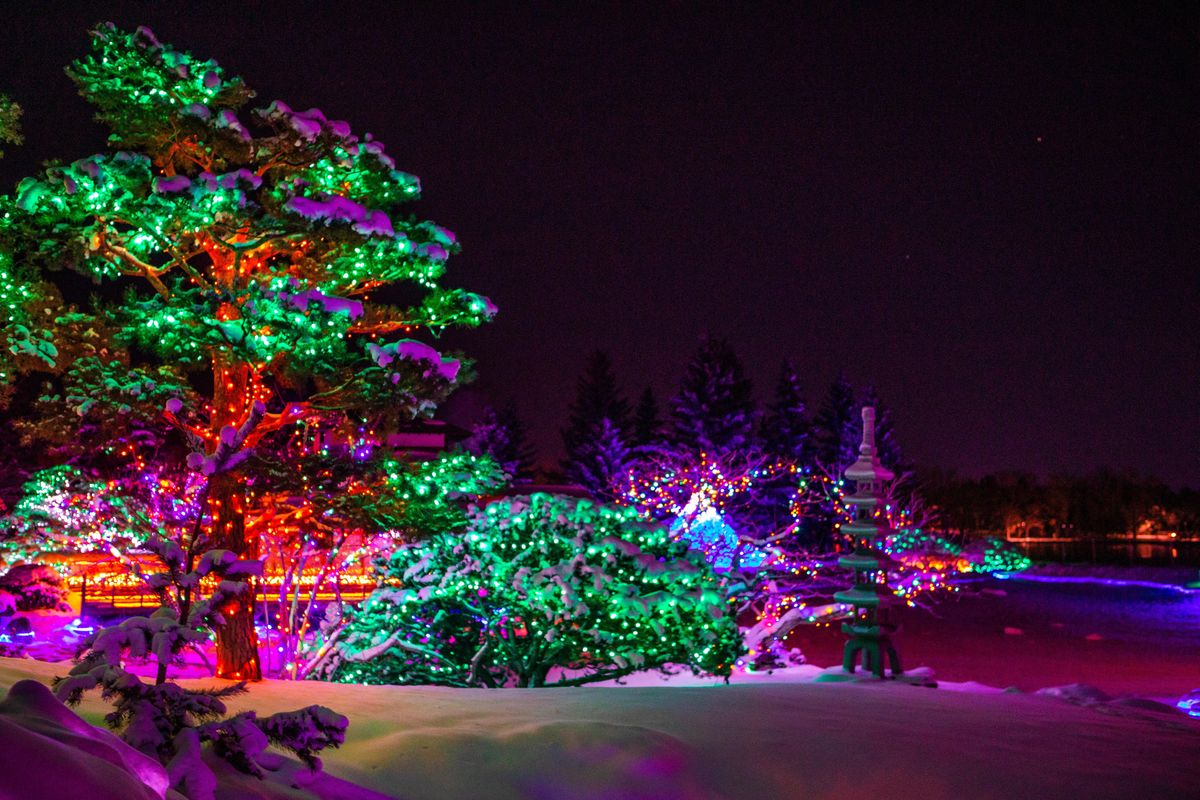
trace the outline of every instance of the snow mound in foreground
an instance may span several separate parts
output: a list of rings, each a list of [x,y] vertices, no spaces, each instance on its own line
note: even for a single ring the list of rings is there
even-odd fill
[[[88,724],[58,701],[46,686],[33,680],[23,680],[14,684],[0,705],[0,781],[3,797],[27,800],[60,800],[64,798],[87,798],[91,800],[161,800],[167,796],[168,778],[161,765],[127,745],[111,733]]]
[[[108,731],[91,725],[60,702],[45,685],[32,679],[15,682],[0,705],[0,800],[185,800],[181,794],[170,790],[167,772],[157,761],[132,748]],[[217,778],[217,800],[389,800],[389,796],[350,783],[330,775],[312,772],[295,759],[275,753],[263,753],[258,762],[268,773],[263,780],[239,771],[206,748],[203,757]]]
[[[1053,696],[1013,693],[964,684],[940,684],[959,691],[932,690],[886,681],[831,683],[800,680],[798,675],[755,676],[741,685],[692,685],[662,685],[560,689],[461,689],[265,681],[230,702],[232,712],[254,707],[261,715],[313,702],[335,708],[352,720],[344,745],[324,758],[329,775],[311,776],[289,758],[262,783],[242,774],[219,773],[221,800],[293,799],[352,800],[387,797],[418,800],[832,800],[875,795],[893,800],[1003,800],[1047,798],[1194,800],[1200,781],[1200,723],[1175,710],[1169,715],[1115,701],[1092,705],[1074,704]],[[0,658],[0,687],[30,676],[49,678],[67,666]],[[79,706],[84,718],[97,723],[109,708],[93,696]],[[23,796],[6,793],[5,772],[0,771],[0,800]],[[56,798],[121,796],[62,792]],[[209,680],[185,682],[194,687],[225,684]],[[1096,699],[1092,690],[1062,693]],[[824,672],[810,666],[810,678]],[[11,739],[0,738],[1,753]]]

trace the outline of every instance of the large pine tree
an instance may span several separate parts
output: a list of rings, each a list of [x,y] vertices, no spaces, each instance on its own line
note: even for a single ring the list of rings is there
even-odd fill
[[[856,459],[861,429],[861,417],[855,402],[855,394],[844,373],[839,373],[829,389],[813,421],[814,456],[818,463],[837,477]]]
[[[810,458],[811,444],[810,440],[811,426],[799,376],[791,360],[784,360],[776,386],[775,397],[763,425],[764,447],[770,454],[784,460],[805,464]]]
[[[490,302],[477,294],[438,286],[449,255],[458,249],[452,233],[407,211],[421,191],[416,177],[399,171],[380,143],[313,109],[298,112],[279,100],[243,114],[255,92],[216,64],[159,42],[147,28],[128,33],[105,23],[92,32],[92,54],[74,63],[67,72],[110,131],[111,151],[52,166],[20,183],[15,197],[0,200],[0,319],[6,344],[0,356],[0,383],[20,373],[38,372],[48,384],[38,401],[41,413],[87,425],[90,418],[165,418],[189,445],[188,465],[205,479],[203,529],[213,545],[255,559],[261,530],[247,520],[272,518],[263,506],[287,501],[272,490],[281,475],[294,477],[301,498],[307,484],[371,467],[368,446],[333,472],[321,463],[393,422],[428,415],[465,374],[463,362],[417,340],[451,326],[480,324],[495,312]],[[260,673],[250,595],[229,604],[218,638],[218,672],[222,677],[257,678]],[[66,270],[122,288],[66,308],[56,284]],[[405,284],[416,304],[405,308],[366,302],[368,293],[390,284]],[[128,439],[112,450],[113,458],[133,458],[140,443]],[[282,461],[288,452],[308,466],[288,469]],[[322,513],[316,510],[296,525],[318,524]],[[114,349],[87,344],[111,336]],[[346,497],[340,482],[330,497]]]
[[[587,488],[598,497],[609,499],[631,460],[629,441],[631,433],[629,404],[622,395],[609,357],[603,351],[596,351],[591,356],[577,387],[576,397],[569,410],[568,426],[562,433],[566,454],[563,466],[567,479]]]
[[[755,445],[753,434],[756,418],[751,382],[745,375],[742,364],[727,341],[706,335],[702,340],[698,351],[686,368],[679,391],[672,401],[671,407],[674,424],[674,440],[679,447],[696,452],[705,452],[716,458],[731,451],[748,449]]]

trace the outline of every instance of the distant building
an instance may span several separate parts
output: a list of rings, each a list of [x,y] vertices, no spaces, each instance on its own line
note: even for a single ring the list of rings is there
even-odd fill
[[[386,436],[385,441],[386,445],[398,454],[419,459],[433,458],[439,453],[450,449],[470,436],[469,432],[459,427],[441,420],[420,420],[409,424]]]

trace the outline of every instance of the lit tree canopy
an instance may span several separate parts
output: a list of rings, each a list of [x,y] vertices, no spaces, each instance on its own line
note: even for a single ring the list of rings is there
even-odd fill
[[[315,109],[296,111],[279,101],[245,112],[255,92],[215,63],[161,43],[145,27],[129,33],[105,23],[92,31],[92,54],[72,64],[67,72],[110,130],[109,143],[117,150],[54,165],[20,183],[14,196],[0,200],[0,305],[5,339],[0,365],[4,380],[35,370],[53,378],[36,402],[44,416],[76,416],[83,425],[104,415],[165,421],[183,433],[190,447],[189,466],[209,479],[207,524],[217,546],[253,556],[255,534],[246,531],[246,477],[267,451],[328,454],[330,446],[367,437],[382,424],[427,415],[470,371],[462,357],[442,353],[418,337],[434,337],[450,326],[475,326],[492,317],[496,308],[483,296],[441,285],[448,257],[459,248],[452,232],[404,211],[420,192],[418,179],[398,170],[380,143]],[[65,309],[55,282],[67,269],[102,285],[89,303]],[[220,635],[252,634],[248,617],[231,620]],[[413,301],[401,306],[369,301],[384,289]],[[222,673],[257,674],[243,664]],[[110,426],[99,426],[108,438],[118,433]]]
[[[478,324],[495,311],[485,297],[438,286],[448,256],[458,248],[452,232],[405,215],[401,208],[420,194],[417,178],[397,170],[378,142],[353,135],[346,123],[327,119],[318,111],[295,112],[278,100],[249,114],[254,130],[239,121],[238,111],[254,94],[239,78],[227,76],[218,65],[158,43],[145,28],[129,35],[108,25],[95,29],[93,55],[74,64],[68,72],[111,130],[110,143],[125,149],[53,167],[22,182],[5,209],[2,243],[9,256],[26,269],[69,268],[97,281],[135,277],[123,302],[101,311],[124,339],[182,367],[208,367],[213,361],[250,367],[255,385],[269,376],[294,383],[307,377],[326,384],[321,405],[353,402],[420,412],[457,380],[458,364],[401,337],[409,332]],[[405,308],[363,304],[362,296],[384,284],[408,281],[423,290],[423,301]],[[336,380],[352,369],[353,381]]]

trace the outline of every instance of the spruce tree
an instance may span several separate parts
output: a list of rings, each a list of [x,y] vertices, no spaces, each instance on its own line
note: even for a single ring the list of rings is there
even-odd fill
[[[418,179],[398,170],[380,143],[315,109],[298,112],[279,100],[244,114],[255,92],[215,63],[161,43],[145,27],[129,33],[105,23],[92,31],[92,54],[74,63],[67,72],[109,130],[113,151],[51,165],[0,201],[0,342],[0,385],[33,372],[48,383],[36,402],[44,416],[75,420],[81,431],[105,430],[93,421],[133,418],[167,421],[189,450],[187,466],[207,483],[201,530],[213,546],[256,559],[263,529],[248,520],[294,509],[288,498],[312,496],[303,486],[279,488],[289,478],[307,486],[350,472],[372,485],[371,431],[428,414],[469,372],[465,363],[422,342],[451,326],[480,324],[496,311],[486,297],[439,285],[449,256],[458,249],[452,232],[412,216],[406,205],[420,195]],[[251,594],[230,601],[216,642],[219,676],[255,680],[260,674]],[[76,307],[66,305],[56,284],[67,270],[115,287]],[[377,288],[405,283],[416,304],[402,307],[366,301]],[[143,446],[133,439],[115,442],[110,459],[136,461]],[[310,508],[297,526],[324,525],[324,509]],[[88,343],[110,335],[117,349],[88,350]],[[329,495],[336,503],[348,496],[340,483]],[[302,452],[304,469],[288,466]]]
[[[811,446],[810,439],[811,427],[798,373],[790,360],[785,360],[782,365],[774,399],[763,425],[764,446],[769,453],[781,459],[805,464],[809,459]]]
[[[585,372],[577,387],[576,399],[570,407],[568,427],[562,432],[566,453],[563,467],[566,478],[592,491],[597,497],[609,499],[631,461],[628,442],[630,435],[630,412],[628,403],[621,394],[609,357],[603,351],[596,351],[589,359]]]
[[[877,452],[881,462],[884,466],[894,471],[900,468],[903,461],[902,452],[897,441],[894,428],[894,419],[890,407],[882,402],[874,385],[869,385],[864,394],[862,406],[872,406],[875,410],[875,436]],[[861,437],[861,417],[857,429]]]
[[[634,457],[625,441],[625,436],[612,420],[605,418],[596,425],[590,434],[575,450],[571,461],[567,464],[565,473],[568,480],[586,488],[597,498],[607,502],[615,499]]]
[[[814,455],[818,463],[837,477],[856,459],[861,429],[861,419],[855,403],[854,391],[843,373],[839,373],[830,388],[813,422]]]
[[[706,335],[702,340],[698,351],[687,367],[678,394],[671,400],[675,442],[679,447],[696,452],[706,452],[715,458],[732,451],[744,450],[754,445],[753,435],[756,413],[750,380],[746,377],[741,363],[727,341]]]
[[[634,412],[633,427],[633,444],[640,449],[650,448],[660,443],[662,435],[662,421],[659,415],[659,409],[657,400],[651,388],[647,386],[640,396]]]
[[[510,403],[500,410],[490,406],[486,409],[480,422],[472,426],[472,435],[464,444],[467,450],[477,455],[487,455],[493,458],[502,470],[515,481],[528,480],[532,474],[533,454],[526,442],[523,426],[514,406]]]

